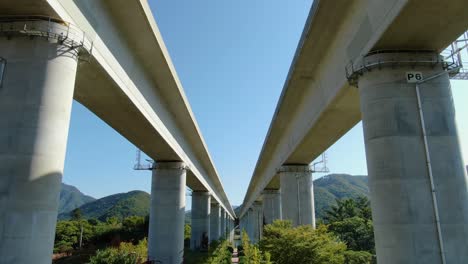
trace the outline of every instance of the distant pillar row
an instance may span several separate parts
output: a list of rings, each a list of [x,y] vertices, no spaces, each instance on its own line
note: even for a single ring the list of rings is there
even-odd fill
[[[163,263],[181,263],[183,259],[184,239],[185,203],[186,170],[183,162],[156,162],[153,168],[150,215],[148,241],[148,259],[154,261],[160,261]]]
[[[55,233],[59,196],[63,171],[78,59],[78,48],[72,47],[53,38],[38,37],[32,38],[24,32],[24,23],[8,24],[1,22],[1,26],[12,31],[8,38],[4,36],[0,37],[0,55],[7,63],[0,94],[0,255],[3,263],[34,263],[43,264],[51,262]],[[55,23],[43,21],[44,25],[55,25]],[[41,21],[36,21],[39,30]],[[52,33],[61,34],[51,29]]]
[[[451,263],[466,263],[468,257],[468,180],[464,170],[455,119],[455,113],[448,74],[445,70],[446,65],[437,53],[429,52],[394,52],[369,55],[364,59],[369,65],[377,64],[382,66],[362,74],[358,80],[369,179],[369,183],[377,256],[377,262],[381,264],[400,263],[425,263],[430,264]],[[407,81],[408,72],[421,74],[419,80],[428,80],[418,84],[418,92],[415,84]]]
[[[192,191],[192,212],[191,241],[191,250],[207,249],[209,245],[210,237],[210,206],[211,196],[209,192],[205,191]]]
[[[281,199],[281,215],[283,220],[288,220],[292,221],[293,226],[306,225],[311,225],[315,228],[315,218],[314,201],[313,186],[312,169],[307,165],[285,165],[280,168],[278,172],[279,173],[281,190],[280,189]]]

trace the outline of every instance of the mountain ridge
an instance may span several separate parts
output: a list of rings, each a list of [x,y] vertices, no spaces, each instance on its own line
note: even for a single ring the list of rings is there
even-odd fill
[[[61,187],[59,202],[59,208],[58,210],[59,214],[62,213],[70,211],[92,201],[96,200],[95,198],[88,195],[83,194],[79,189],[74,186],[63,183],[62,182]]]
[[[367,176],[360,175],[356,176],[345,174],[330,174],[314,180],[314,194],[316,217],[321,220],[328,209],[335,204],[337,199],[356,198],[360,196],[369,197],[368,180]],[[105,222],[107,218],[114,217],[121,219],[132,215],[145,216],[149,214],[150,202],[151,198],[149,194],[143,191],[136,190],[125,193],[120,193],[111,195],[83,204],[79,207],[84,218],[94,218]],[[70,211],[60,213],[58,219],[63,220],[70,219],[72,208]],[[186,212],[185,222],[190,224],[190,220],[191,211]],[[74,188],[79,191],[75,186]]]
[[[143,191],[136,190],[125,193],[118,193],[101,198],[78,207],[80,210],[83,218],[87,219],[94,218],[104,222],[111,217],[115,217],[122,219],[131,216],[145,216],[149,214],[150,202],[150,194]],[[71,211],[59,214],[58,219],[62,220],[71,219]]]

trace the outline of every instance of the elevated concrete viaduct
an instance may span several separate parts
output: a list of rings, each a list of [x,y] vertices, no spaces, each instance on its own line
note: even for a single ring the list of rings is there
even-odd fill
[[[461,0],[445,2],[434,0],[369,0],[355,1],[339,0],[333,1],[315,0],[312,7],[248,189],[240,213],[242,226],[252,235],[258,233],[250,223],[252,211],[256,203],[264,201],[264,216],[271,222],[271,216],[292,220],[294,224],[314,224],[312,184],[304,188],[304,180],[311,180],[312,175],[307,175],[308,165],[357,123],[363,121],[378,263],[468,263],[468,181],[462,162],[447,71],[456,66],[444,61],[437,55],[468,28],[468,2]],[[419,80],[407,80],[407,72],[416,72],[424,76]],[[271,191],[280,192],[280,198],[272,201]],[[281,207],[281,214],[275,212]]]
[[[181,263],[183,251],[183,233],[186,185],[196,193],[202,193],[207,199],[200,201],[199,208],[210,211],[210,201],[217,204],[225,217],[218,220],[235,219],[235,214],[229,202],[158,29],[146,0],[19,0],[14,1],[0,1],[0,55],[6,62],[6,70],[0,90],[0,263],[50,263],[53,245],[59,193],[65,154],[72,100],[77,100],[156,161],[153,170],[149,239],[149,258],[167,263]],[[199,211],[192,214],[203,222],[193,234],[218,235],[209,231],[209,219]]]

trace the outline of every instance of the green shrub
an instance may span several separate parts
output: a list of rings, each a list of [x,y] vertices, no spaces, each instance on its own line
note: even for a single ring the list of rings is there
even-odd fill
[[[238,251],[240,247],[242,250],[237,252],[239,252],[239,256],[242,256],[240,260],[242,264],[270,264],[270,253],[269,255],[266,251],[264,255],[257,246],[250,243],[250,239],[244,229],[242,232],[242,246],[238,247]]]
[[[345,251],[344,255],[345,257],[345,264],[371,264],[372,262],[373,255],[371,253],[364,251]]]
[[[219,244],[213,252],[211,257],[208,259],[207,264],[231,264],[231,259],[232,255],[228,248],[229,247],[229,243],[225,240],[220,243]]]
[[[261,251],[271,253],[271,258],[275,264],[312,264],[344,264],[344,253],[346,249],[346,245],[338,240],[339,239],[329,233],[326,226],[320,226],[315,230],[310,226],[301,226],[293,228],[290,221],[275,221],[273,224],[265,226],[262,238],[259,243]]]
[[[98,250],[95,256],[91,257],[90,264],[137,264],[144,263],[147,259],[147,240],[143,238],[136,246],[131,243],[121,243],[118,248],[109,248],[102,250]]]

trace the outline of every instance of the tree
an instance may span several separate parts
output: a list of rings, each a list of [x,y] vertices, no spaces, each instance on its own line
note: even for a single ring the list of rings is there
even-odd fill
[[[339,237],[342,241],[346,243],[348,249],[356,251],[366,251],[374,253],[375,251],[375,247],[373,230],[372,221],[362,218],[356,216],[356,217],[347,218],[341,221],[334,222],[329,225],[329,230]]]
[[[346,245],[338,240],[335,236],[327,232],[327,226],[321,225],[315,230],[310,226],[301,226],[293,228],[290,221],[281,221],[277,220],[273,224],[265,226],[262,239],[260,240],[259,244],[262,251],[271,253],[271,258],[274,263],[279,264],[295,264],[299,263],[304,264],[344,264],[344,253],[346,249]]]
[[[245,230],[243,230],[242,233],[242,250],[243,256],[241,262],[243,264],[271,264],[270,260],[270,256],[266,251],[264,255],[257,246],[250,243],[250,240]]]
[[[226,240],[225,240],[220,243],[219,244],[213,252],[210,258],[208,259],[207,264],[232,264],[231,259],[232,255],[230,251],[228,250],[229,244]]]
[[[363,218],[368,220],[372,220],[372,216],[371,211],[370,201],[367,197],[361,196],[357,198],[356,199],[356,205],[359,211],[359,216]]]
[[[324,219],[326,223],[336,222],[337,221],[341,221],[347,218],[353,217],[358,215],[359,213],[355,200],[351,199],[343,199],[341,200],[336,200],[336,205],[332,206],[328,211],[327,209]]]
[[[348,249],[355,251],[366,251],[375,254],[375,244],[374,240],[373,227],[370,204],[369,200],[365,197],[359,197],[354,200],[352,199],[337,200],[337,204],[327,211],[325,219],[328,224],[329,230],[346,243]]]
[[[60,252],[69,251],[70,247],[75,249],[79,247],[80,237],[82,238],[83,243],[87,243],[92,237],[94,232],[92,226],[86,221],[81,220],[79,221],[60,221],[57,223],[55,239],[54,252]]]
[[[115,217],[117,216],[111,216],[113,217],[109,217],[106,219],[106,223],[111,226],[116,227],[120,224],[119,218]]]
[[[191,237],[191,226],[189,224],[185,224],[184,229],[184,240],[192,238]]]
[[[82,218],[82,212],[80,208],[74,208],[76,209],[72,210],[71,214],[72,220],[81,220]]]
[[[371,253],[364,251],[353,251],[349,250],[345,252],[345,264],[371,264],[373,260],[373,256]]]

